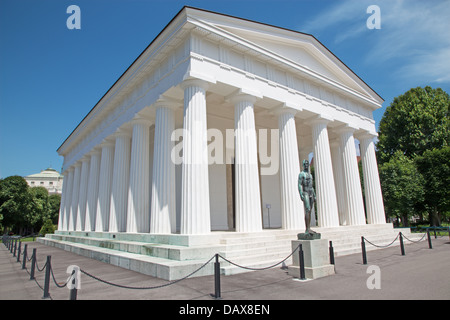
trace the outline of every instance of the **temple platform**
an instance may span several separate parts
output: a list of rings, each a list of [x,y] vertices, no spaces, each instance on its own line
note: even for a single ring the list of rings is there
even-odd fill
[[[292,252],[291,241],[297,239],[297,234],[304,230],[298,230],[266,229],[261,232],[251,233],[246,233],[215,231],[205,235],[153,234],[71,231],[58,231],[43,238],[38,238],[39,242],[50,246],[54,246],[87,257],[145,274],[168,280],[174,280],[183,278],[204,265],[201,269],[192,276],[201,276],[214,274],[214,259],[205,265],[216,253],[241,266],[258,268],[272,265],[284,259]],[[323,239],[332,240],[335,256],[341,256],[361,252],[361,235],[373,243],[380,246],[389,244],[393,241],[400,231],[411,240],[419,240],[423,234],[412,234],[409,228],[394,229],[392,224],[377,224],[379,225],[343,226],[332,228],[313,228],[314,231],[321,233]],[[227,275],[249,271],[220,259],[221,273]],[[366,243],[366,251],[379,249]],[[287,266],[292,265],[292,257],[284,261]],[[399,245],[398,239],[393,245]],[[405,244],[411,243],[405,240]]]

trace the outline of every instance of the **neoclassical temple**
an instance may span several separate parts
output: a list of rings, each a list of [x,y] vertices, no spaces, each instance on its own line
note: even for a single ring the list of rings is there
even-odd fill
[[[383,99],[349,68],[312,35],[185,6],[120,77],[59,147],[58,152],[64,159],[63,167],[64,183],[58,228],[60,232],[73,231],[197,235],[211,234],[215,231],[260,232],[268,228],[304,230],[304,211],[298,192],[297,179],[303,159],[314,158],[317,223],[319,227],[355,226],[386,223],[374,147],[376,132],[373,111],[381,107]],[[363,173],[365,200],[362,191],[355,140],[359,141]]]

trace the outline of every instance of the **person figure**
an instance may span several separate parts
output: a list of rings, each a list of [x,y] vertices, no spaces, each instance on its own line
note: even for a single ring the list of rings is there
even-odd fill
[[[305,214],[305,224],[306,228],[305,233],[308,234],[313,234],[317,233],[310,229],[312,208],[316,197],[315,192],[313,188],[313,178],[309,171],[309,161],[305,159],[303,162],[303,171],[299,173],[298,180],[298,188],[301,199],[303,202]]]

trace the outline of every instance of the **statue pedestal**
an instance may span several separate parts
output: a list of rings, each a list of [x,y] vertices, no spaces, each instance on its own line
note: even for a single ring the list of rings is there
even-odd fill
[[[304,259],[305,275],[307,279],[314,279],[334,274],[334,265],[330,264],[328,241],[327,239],[317,239],[313,240],[292,240],[292,251],[301,244],[304,255]],[[288,273],[292,276],[298,278],[300,274],[299,255],[298,249],[293,255],[293,265],[288,267]]]

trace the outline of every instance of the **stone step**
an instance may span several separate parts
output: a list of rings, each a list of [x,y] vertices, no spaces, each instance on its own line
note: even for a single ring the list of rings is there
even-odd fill
[[[186,276],[200,268],[202,268],[194,274],[196,276],[212,275],[214,271],[214,258],[208,264],[204,265],[209,259],[179,261],[139,254],[98,247],[84,244],[46,238],[38,238],[38,242],[59,248],[93,259],[155,277],[171,281],[179,279]],[[79,266],[82,270],[84,266]]]
[[[179,261],[184,260],[207,259],[223,248],[223,245],[214,245],[206,246],[200,245],[187,247],[183,246],[133,241],[118,240],[114,240],[102,238],[86,237],[67,235],[62,235],[54,234],[47,237],[47,238],[66,242],[84,244],[94,247],[111,249],[118,251],[144,255]]]
[[[220,254],[226,258],[244,257],[261,254],[270,254],[282,252],[286,251],[286,248],[289,248],[290,242],[284,242],[280,243],[272,244],[265,246],[246,248],[236,248],[233,250],[229,250],[227,246],[226,251],[221,251]]]
[[[136,271],[169,280],[177,279],[184,276],[200,267],[217,253],[234,263],[245,267],[260,268],[270,266],[279,263],[292,253],[291,241],[297,239],[298,230],[292,230],[271,229],[255,233],[216,232],[206,235],[182,235],[176,234],[162,235],[86,232],[58,232],[53,235],[48,235],[41,242],[51,245],[55,245],[67,250]],[[409,239],[416,241],[421,238],[423,234],[411,234],[409,229],[394,229],[390,223],[385,225],[343,226],[336,228],[312,228],[317,232],[321,233],[323,239],[327,239],[333,241],[335,256],[339,256],[357,253],[361,253],[361,235],[376,245],[383,246],[392,242],[401,231]],[[221,274],[232,274],[250,271],[221,260]],[[213,274],[213,259],[207,266],[193,276]],[[378,248],[366,243],[366,250],[370,251]],[[292,260],[291,256],[284,264],[290,265]],[[399,245],[398,239],[393,245]]]

